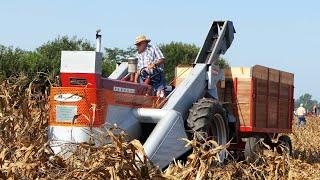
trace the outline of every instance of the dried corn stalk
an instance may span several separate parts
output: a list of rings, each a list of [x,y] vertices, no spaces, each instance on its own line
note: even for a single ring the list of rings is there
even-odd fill
[[[148,161],[142,161],[135,158],[137,153],[143,154],[142,144],[137,140],[129,142],[125,141],[125,133],[115,135],[110,131],[102,137],[110,139],[111,143],[100,147],[94,147],[88,144],[81,144],[75,145],[74,154],[65,159],[52,153],[47,141],[47,133],[48,107],[47,102],[49,85],[55,85],[47,79],[37,79],[31,82],[24,76],[4,80],[0,86],[0,179],[35,179],[39,178],[50,179],[165,179],[316,179],[320,177],[320,118],[308,117],[306,127],[295,128],[291,137],[294,149],[293,158],[278,154],[272,150],[267,150],[256,163],[237,162],[231,158],[226,164],[219,163],[218,153],[227,146],[219,146],[213,141],[208,141],[203,146],[199,142],[186,140],[186,144],[194,149],[185,161],[174,161],[166,170],[162,172]]]

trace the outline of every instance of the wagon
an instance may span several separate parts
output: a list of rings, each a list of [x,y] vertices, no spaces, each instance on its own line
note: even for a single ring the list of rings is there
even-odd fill
[[[258,65],[250,67],[232,67],[224,69],[224,79],[217,83],[217,96],[220,102],[223,106],[226,112],[226,119],[228,119],[228,139],[232,141],[229,150],[245,150],[247,156],[252,156],[256,148],[254,146],[261,140],[273,147],[279,145],[278,139],[284,142],[291,152],[292,146],[289,137],[283,134],[292,132],[293,109],[294,101],[293,97],[294,93],[294,74]],[[175,73],[177,78],[175,80],[174,85],[178,87],[191,71],[193,67],[187,66],[178,66]]]
[[[232,110],[231,110],[236,117],[239,123],[239,132],[244,133],[290,133],[292,129],[293,109],[294,100],[293,99],[293,94],[294,86],[293,88],[294,75],[290,73],[258,65],[256,65],[250,68],[242,67],[233,67],[225,70],[225,78],[224,87],[220,85],[218,89],[219,98],[222,103],[231,103]]]
[[[231,128],[230,136],[234,138],[233,143],[230,148],[237,149],[245,149],[250,156],[254,148],[253,147],[261,137],[267,144],[275,146],[279,144],[272,144],[271,141],[274,137],[280,139],[289,149],[290,154],[292,150],[292,146],[289,137],[285,135],[277,136],[281,133],[292,133],[292,126],[294,102],[294,74],[262,66],[258,65],[251,67],[233,67],[225,69],[225,80],[220,82],[218,86],[218,94],[220,102],[225,106],[229,116],[234,116],[236,121],[228,123],[230,127],[234,126],[235,131],[233,133]],[[249,139],[245,139],[251,143],[244,144],[242,140],[245,136]]]

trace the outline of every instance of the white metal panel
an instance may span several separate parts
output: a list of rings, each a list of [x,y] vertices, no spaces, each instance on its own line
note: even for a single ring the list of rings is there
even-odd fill
[[[82,143],[86,142],[88,143],[91,139],[96,140],[100,140],[101,138],[100,139],[101,134],[105,131],[104,128],[96,128],[84,127],[62,126],[49,126],[48,129],[48,138],[50,142],[50,145],[55,154],[61,153],[63,154],[73,149],[72,145],[75,143]],[[96,145],[100,144],[101,143],[106,145],[107,141],[103,142],[94,141]]]
[[[163,168],[167,166],[171,162],[182,155],[190,149],[190,146],[187,147],[185,146],[187,142],[181,139],[186,139],[188,138],[185,131],[184,126],[184,122],[180,114],[180,117],[175,118],[177,119],[172,119],[173,122],[169,124],[171,125],[170,130],[166,132],[165,136],[162,136],[163,138],[162,142],[150,159],[153,162],[161,168]],[[145,142],[144,147],[146,147],[146,143]],[[161,126],[156,125],[160,128]]]
[[[189,109],[192,105],[195,102],[202,96],[204,95],[207,83],[206,80],[206,64],[196,64],[195,66],[184,81],[176,88],[171,96],[163,107],[162,109],[169,110],[175,110],[181,113],[184,119],[187,115]]]
[[[139,122],[132,114],[132,108],[123,106],[109,105],[108,105],[106,121],[105,128],[109,129],[116,126],[122,129],[129,135],[129,139],[139,138],[141,134],[141,127]]]
[[[207,74],[208,84],[208,93],[213,97],[218,100],[219,100],[217,89],[217,86],[216,86],[219,81],[223,81],[225,79],[224,74],[224,70],[219,69],[217,66],[213,65],[211,65],[208,70]]]
[[[116,70],[112,72],[112,74],[107,78],[114,79],[120,79],[126,75],[127,73],[128,75],[128,63],[126,62],[122,62],[116,69]]]
[[[103,53],[92,51],[62,51],[61,56],[61,68],[60,72],[63,73],[86,73],[101,74],[102,54]]]
[[[141,122],[148,122],[147,120],[152,123],[155,122],[157,123],[155,127],[144,144],[143,146],[146,154],[154,164],[160,166],[160,168],[164,168],[166,166],[175,158],[177,158],[186,152],[191,147],[185,147],[186,142],[180,139],[184,138],[188,138],[184,128],[184,122],[180,113],[176,111],[171,110],[150,109],[146,108],[133,109],[133,115]]]

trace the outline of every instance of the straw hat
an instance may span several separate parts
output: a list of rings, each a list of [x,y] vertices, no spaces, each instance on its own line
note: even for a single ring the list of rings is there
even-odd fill
[[[141,42],[145,41],[149,42],[152,40],[148,39],[145,35],[138,35],[135,40],[135,45],[136,45]]]

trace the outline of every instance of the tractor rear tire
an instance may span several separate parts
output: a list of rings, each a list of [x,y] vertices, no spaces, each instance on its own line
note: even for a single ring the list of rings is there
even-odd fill
[[[277,149],[278,153],[282,154],[286,154],[290,156],[292,156],[292,143],[290,137],[286,135],[282,135],[278,138]]]
[[[228,137],[227,139],[228,131],[226,124],[226,119],[225,112],[221,104],[217,100],[210,98],[202,98],[197,101],[192,107],[189,111],[189,115],[187,121],[187,126],[191,129],[192,133],[190,133],[191,138],[196,140],[199,142],[204,142],[208,140],[215,140],[219,145],[223,145],[227,143]],[[226,159],[226,150],[222,150],[219,154],[220,160],[222,162]]]
[[[260,138],[258,137],[249,137],[246,142],[245,145],[244,156],[246,160],[247,161],[251,163],[255,162],[259,157],[259,156],[263,151],[263,146],[260,142]]]

